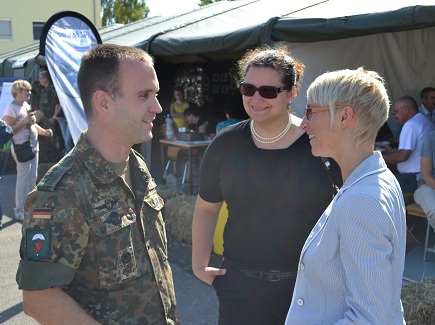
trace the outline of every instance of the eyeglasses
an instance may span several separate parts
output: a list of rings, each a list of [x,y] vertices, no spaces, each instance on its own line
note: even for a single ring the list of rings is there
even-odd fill
[[[305,109],[305,115],[308,121],[309,120],[310,120],[313,113],[315,113],[329,110],[331,108],[328,106],[313,107],[309,105],[307,105]],[[344,106],[335,106],[335,108],[342,108],[346,106]]]
[[[308,121],[309,120],[310,120],[313,113],[315,113],[325,111],[330,109],[330,107],[329,106],[313,107],[309,106],[311,105],[307,105],[305,109],[305,115]]]
[[[403,106],[397,109],[398,110],[393,110],[393,114],[394,116],[398,114],[399,111],[403,108],[408,107],[406,106],[407,105]]]
[[[280,87],[268,86],[261,86],[257,88],[257,87],[253,85],[248,83],[242,82],[240,86],[240,93],[243,95],[250,97],[254,96],[255,92],[258,91],[261,97],[262,97],[266,99],[272,99],[277,98],[278,94],[286,90],[285,86]]]
[[[27,92],[31,92],[31,89],[23,88],[21,88],[21,90]]]

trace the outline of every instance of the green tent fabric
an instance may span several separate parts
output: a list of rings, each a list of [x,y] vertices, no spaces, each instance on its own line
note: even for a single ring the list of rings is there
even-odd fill
[[[382,33],[404,31],[425,28],[435,26],[435,1],[422,1],[418,2],[414,0],[388,1],[361,1],[329,0],[293,14],[281,17],[273,27],[272,39],[290,42],[314,42],[340,39]]]
[[[226,58],[232,55],[236,57],[247,49],[262,44],[271,44],[272,29],[279,17],[285,14],[301,10],[318,2],[318,0],[307,0],[300,2],[285,0],[260,0],[252,1],[240,0],[231,2],[240,4],[239,5],[208,18],[178,29],[159,35],[154,40],[147,40],[146,48],[154,55],[164,57],[196,55],[201,59],[207,59],[212,60]],[[145,48],[143,42],[136,45]]]
[[[159,34],[135,45],[144,48],[157,57],[161,56],[168,59],[182,61],[184,57],[197,56],[197,60],[217,60],[238,56],[247,49],[262,44],[269,44],[280,41],[291,42],[313,42],[346,38],[382,33],[420,29],[435,26],[435,2],[426,0],[420,0],[417,5],[415,0],[382,1],[374,0],[360,1],[338,0],[317,1],[263,0],[249,1],[231,1],[239,4],[211,17]]]
[[[177,63],[223,60],[237,58],[247,49],[263,44],[272,44],[279,41],[290,42],[315,42],[348,38],[384,33],[428,28],[435,25],[435,4],[433,0],[368,0],[364,1],[346,0],[304,0],[300,1],[282,0],[237,0],[233,1],[221,1],[178,16],[162,17],[153,17],[126,25],[116,25],[105,27],[99,30],[103,43],[112,43],[143,48],[157,58]],[[33,55],[34,49],[30,46],[18,51],[0,54],[0,76],[14,75],[11,66],[16,60],[22,57]]]

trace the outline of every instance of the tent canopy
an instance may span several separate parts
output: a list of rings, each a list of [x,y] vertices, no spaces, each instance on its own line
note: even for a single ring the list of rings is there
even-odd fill
[[[221,1],[178,16],[162,17],[153,17],[125,25],[112,25],[99,30],[103,42],[140,47],[151,53],[155,57],[177,63],[223,60],[239,57],[246,49],[263,44],[271,44],[278,41],[295,42],[314,42],[347,38],[375,34],[420,29],[435,26],[435,5],[432,0],[360,1],[334,0],[306,0],[297,2],[288,0],[237,0],[233,1]],[[18,59],[36,54],[37,46],[33,45],[26,48],[0,55],[0,75],[9,76],[11,65]]]
[[[415,0],[383,1],[370,0],[361,2],[342,0],[329,0],[325,1],[313,0],[298,2],[286,0],[240,0],[229,2],[238,6],[221,8],[220,13],[198,21],[168,30],[152,38],[147,38],[133,45],[143,48],[155,56],[176,62],[192,60],[200,61],[205,60],[217,60],[237,57],[247,49],[262,44],[270,44],[277,41],[296,42],[314,42],[347,38],[375,34],[420,29],[435,26],[435,4],[428,0],[420,0],[417,5]],[[226,2],[217,2],[221,4]]]
[[[361,1],[329,0],[298,12],[281,17],[273,28],[272,39],[290,42],[313,42],[340,39],[382,33],[404,31],[425,28],[435,26],[435,2],[426,0],[414,1],[403,0],[395,1]]]
[[[321,73],[337,69],[364,67],[377,71],[385,77],[391,99],[407,93],[418,99],[420,88],[435,84],[435,63],[432,59],[435,52],[433,41],[435,37],[435,4],[433,0],[407,0],[385,1],[373,0],[359,1],[337,0],[306,0],[297,2],[289,0],[236,0],[218,2],[178,16],[149,18],[126,25],[112,25],[99,30],[103,42],[140,47],[152,54],[160,62],[184,63],[189,62],[210,62],[237,59],[248,49],[263,44],[273,44],[277,42],[286,42],[293,54],[304,62],[306,69],[300,95],[292,104],[299,115],[303,113],[304,93],[309,84]],[[18,75],[31,76],[39,47],[35,44],[22,49],[0,55],[0,76],[9,77]],[[12,66],[17,62],[22,66],[19,71]],[[39,57],[37,62],[43,62],[44,58]]]

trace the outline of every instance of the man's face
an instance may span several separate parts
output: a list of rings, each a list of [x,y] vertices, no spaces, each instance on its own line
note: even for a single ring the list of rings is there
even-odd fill
[[[48,77],[41,73],[39,73],[39,75],[38,79],[40,83],[43,87],[47,87],[49,83]]]
[[[427,96],[426,97],[421,99],[422,103],[429,112],[433,112],[435,109],[435,92],[429,92]]]
[[[185,118],[186,122],[189,124],[194,124],[193,114],[188,114],[190,115],[186,115]]]
[[[129,146],[147,141],[152,138],[152,133],[153,121],[158,113],[163,111],[157,98],[157,94],[159,90],[159,83],[153,66],[145,62],[129,60],[123,60],[120,65],[119,70],[122,74],[121,81],[122,97],[118,99],[110,101],[113,106],[113,111],[110,120],[110,126],[119,139],[121,139]]]
[[[403,125],[408,120],[407,115],[408,110],[409,110],[405,103],[401,102],[395,102],[393,105],[393,114],[399,124]]]

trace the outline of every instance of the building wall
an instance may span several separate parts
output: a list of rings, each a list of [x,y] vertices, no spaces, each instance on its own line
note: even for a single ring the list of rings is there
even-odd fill
[[[0,0],[0,54],[21,48],[33,43],[39,43],[39,40],[34,40],[33,25],[34,22],[40,22],[44,23],[54,14],[60,11],[66,11],[66,10],[78,12],[88,18],[97,28],[101,28],[101,0],[10,0]],[[4,20],[11,20],[12,37],[4,37],[1,29],[4,24]]]

